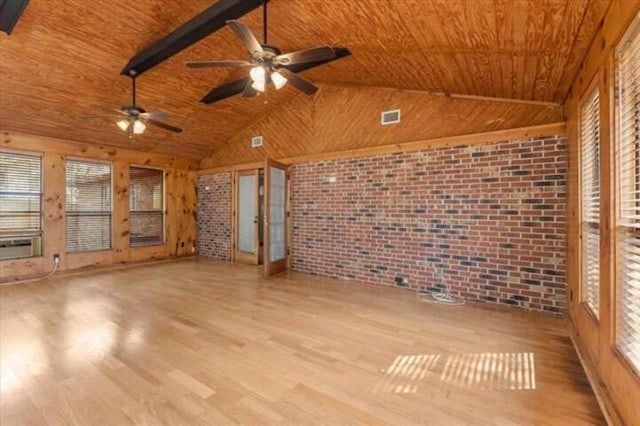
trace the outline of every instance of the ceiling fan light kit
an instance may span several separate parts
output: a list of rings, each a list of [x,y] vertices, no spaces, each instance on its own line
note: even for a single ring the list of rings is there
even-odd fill
[[[296,73],[348,56],[350,52],[345,48],[319,47],[284,53],[279,48],[267,44],[267,0],[263,0],[263,44],[259,43],[247,25],[235,19],[224,21],[243,43],[248,52],[248,60],[229,60],[193,61],[187,62],[187,66],[194,69],[215,67],[238,68],[249,68],[249,77],[226,84],[211,91],[201,102],[209,104],[239,93],[248,98],[264,93],[264,100],[266,104],[266,92],[270,83],[278,91],[289,83],[297,89],[308,95],[316,94],[318,88],[312,83]],[[123,72],[132,79],[132,103],[119,109],[100,107],[116,114],[115,124],[132,139],[136,135],[142,135],[150,125],[179,134],[183,130],[160,121],[168,118],[167,114],[160,112],[149,113],[136,106],[136,79],[138,72],[133,65],[135,61],[132,59]],[[108,119],[114,122],[114,117],[101,115],[83,116],[92,119]],[[155,64],[147,64],[143,71]],[[189,43],[196,41],[190,39]]]
[[[188,68],[229,67],[250,67],[249,78],[221,86],[217,90],[226,93],[213,101],[223,99],[238,92],[242,86],[242,96],[249,98],[266,92],[268,86],[271,82],[277,91],[289,82],[297,89],[308,95],[314,95],[318,89],[313,83],[295,73],[346,56],[343,48],[336,49],[326,46],[307,49],[286,53],[274,46],[268,45],[267,34],[268,23],[267,16],[267,1],[263,1],[263,44],[259,42],[246,24],[237,20],[227,20],[226,24],[243,43],[248,53],[248,59],[244,61],[240,60],[228,60],[194,61],[187,62]],[[202,100],[206,103],[213,103],[208,101]]]
[[[133,122],[133,133],[136,134],[143,134],[146,129],[146,125],[141,120],[137,120]]]
[[[133,139],[134,135],[140,135],[144,133],[148,124],[175,133],[180,133],[183,129],[161,122],[170,116],[163,112],[148,112],[136,105],[136,82],[137,72],[134,70],[130,70],[129,75],[132,80],[132,100],[131,105],[126,105],[119,109],[97,105],[99,107],[117,115],[113,116],[86,116],[83,118],[96,119],[94,118],[111,120],[116,119],[115,123],[122,131],[127,133],[129,138]]]
[[[265,68],[261,65],[257,65],[253,67],[252,67],[250,71],[250,76],[255,83],[259,82],[264,83],[265,81],[265,77],[266,73]]]
[[[128,128],[130,124],[129,120],[123,119],[116,122],[117,126],[123,131],[127,131]]]
[[[286,84],[288,80],[278,71],[273,71],[270,76],[272,81],[274,85],[277,90],[281,89]]]

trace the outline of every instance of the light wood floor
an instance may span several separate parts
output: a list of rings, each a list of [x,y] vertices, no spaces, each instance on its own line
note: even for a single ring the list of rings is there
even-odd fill
[[[291,273],[264,281],[254,267],[189,260],[134,268],[55,278],[39,283],[0,288],[1,424],[209,424],[298,424],[569,425],[605,423],[570,342],[563,319],[547,315],[475,305],[444,307],[418,301],[411,292],[390,288],[382,288]]]

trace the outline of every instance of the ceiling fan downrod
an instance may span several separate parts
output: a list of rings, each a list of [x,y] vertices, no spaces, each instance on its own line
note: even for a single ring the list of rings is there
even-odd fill
[[[135,110],[136,106],[136,83],[137,71],[132,69],[132,70],[128,71],[132,79],[132,106]]]
[[[268,0],[263,0],[263,44],[266,45],[268,40],[267,37],[268,32],[267,29],[268,22],[267,15],[267,6]]]

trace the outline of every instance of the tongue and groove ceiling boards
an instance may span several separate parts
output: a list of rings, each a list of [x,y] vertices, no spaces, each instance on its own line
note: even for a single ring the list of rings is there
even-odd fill
[[[321,88],[315,98],[304,99],[289,84],[279,91],[270,90],[266,106],[261,98],[245,99],[237,96],[209,105],[199,102],[211,89],[244,76],[243,70],[221,69],[188,70],[185,61],[215,59],[246,59],[244,48],[229,28],[224,27],[139,75],[138,105],[146,109],[167,111],[174,119],[172,123],[184,129],[183,133],[149,132],[131,142],[113,123],[82,120],[94,103],[119,108],[130,100],[130,80],[119,74],[132,57],[212,5],[212,0],[180,2],[161,0],[114,0],[107,2],[31,0],[11,35],[0,34],[0,126],[3,130],[198,159],[230,151],[227,146],[268,120],[276,122],[279,112],[288,116],[298,103],[305,104],[300,116],[283,123],[289,135],[305,134],[316,131],[307,118],[316,108],[327,113],[323,116],[338,123],[342,117],[329,114],[332,104],[343,105],[352,97],[370,96],[377,108],[394,108],[393,101],[419,113],[420,117],[403,114],[403,121],[419,120],[426,126],[433,122],[437,135],[464,130],[470,132],[538,124],[561,119],[560,107],[533,104],[509,114],[515,104],[477,101],[474,111],[462,117],[465,126],[452,126],[454,116],[439,118],[456,107],[469,112],[469,100],[450,97],[446,109],[441,96],[412,94],[418,91],[517,99],[561,104],[611,0],[480,0],[476,1],[402,0],[270,0],[269,5],[269,42],[285,52],[323,45],[348,47],[352,55],[301,73]],[[264,139],[282,157],[301,155],[306,150],[297,145],[287,149],[291,136],[280,138]],[[353,133],[359,137],[370,137],[372,144],[424,137],[414,121],[415,134],[409,132],[394,139],[384,135],[372,137],[366,130]],[[258,8],[240,18],[258,35],[262,30],[262,13]],[[329,141],[324,149],[351,149]],[[359,86],[401,89],[390,94],[383,89],[363,89]],[[380,113],[371,109],[374,123]]]

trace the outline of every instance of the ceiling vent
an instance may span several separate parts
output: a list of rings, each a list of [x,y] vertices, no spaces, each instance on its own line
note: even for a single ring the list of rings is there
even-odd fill
[[[401,113],[400,109],[397,109],[393,110],[383,111],[381,115],[381,124],[383,125],[387,125],[400,123],[401,119]]]
[[[263,137],[261,136],[256,136],[251,138],[251,147],[254,148],[261,147],[263,144]]]

